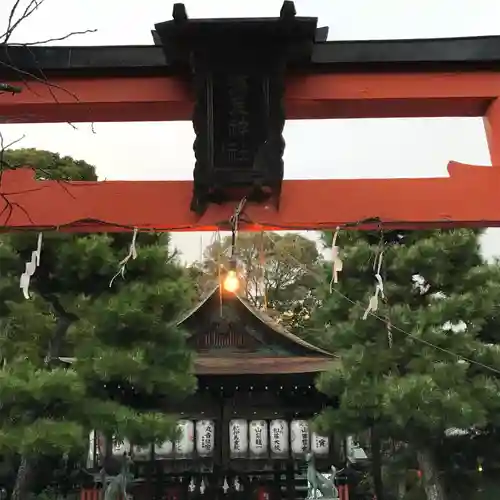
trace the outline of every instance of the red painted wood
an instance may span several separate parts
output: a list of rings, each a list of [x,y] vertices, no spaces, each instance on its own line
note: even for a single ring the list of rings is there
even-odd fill
[[[496,169],[449,163],[450,178],[426,179],[333,180],[284,181],[279,214],[269,205],[247,206],[246,215],[250,222],[245,229],[312,229],[329,228],[375,218],[380,219],[385,227],[426,228],[446,226],[500,226],[500,211],[496,199],[500,179]],[[31,173],[17,171],[4,173],[0,189],[0,225],[5,229],[59,229],[65,231],[89,231],[93,232],[130,230],[134,227],[145,230],[214,230],[227,222],[234,209],[233,205],[211,206],[200,220],[189,211],[192,185],[189,181],[142,182],[60,183],[45,181],[35,183]],[[500,165],[500,114],[496,100],[500,93],[500,73],[484,71],[447,73],[341,73],[289,77],[285,99],[288,118],[332,118],[446,116],[484,116],[493,164]],[[151,77],[51,79],[49,84],[43,82],[15,83],[24,89],[19,95],[0,94],[0,122],[125,121],[188,120],[193,112],[189,84],[178,77]],[[356,227],[364,229],[378,226],[364,223]]]
[[[347,485],[340,485],[339,487],[338,485],[339,495],[339,500],[349,500],[349,486]]]
[[[495,99],[489,106],[484,117],[484,123],[487,141],[491,159],[493,165],[500,165],[500,99]]]
[[[96,488],[92,488],[90,489],[82,489],[80,493],[80,499],[83,500],[99,500],[100,494],[100,490]]]
[[[332,228],[358,222],[357,229],[371,229],[378,226],[378,222],[365,220],[377,218],[385,228],[425,228],[462,226],[471,227],[500,226],[500,205],[498,194],[500,183],[500,169],[467,165],[451,162],[448,167],[450,178],[331,180],[293,180],[284,182],[279,213],[270,205],[247,204],[244,216],[248,223],[241,228],[249,230],[272,229],[309,229]],[[30,168],[4,172],[0,188],[0,224],[5,230],[26,229],[97,232],[129,231],[136,227],[142,230],[179,231],[212,230],[225,225],[234,211],[236,203],[219,206],[213,204],[201,218],[197,218],[189,209],[192,185],[191,181],[127,181],[75,182],[35,181]]]
[[[287,81],[285,102],[288,119],[355,118],[449,116],[483,116],[490,102],[500,94],[500,73],[491,71],[478,72],[386,73],[339,73],[290,77]],[[176,77],[150,77],[51,78],[50,84],[43,82],[10,82],[24,89],[20,94],[0,94],[0,121],[6,123],[65,122],[109,122],[191,120],[192,98],[188,82]]]

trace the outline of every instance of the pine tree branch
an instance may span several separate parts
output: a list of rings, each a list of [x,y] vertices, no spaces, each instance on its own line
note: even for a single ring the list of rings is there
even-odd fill
[[[75,317],[67,313],[55,297],[46,298],[59,316],[59,320],[55,330],[53,338],[50,343],[44,364],[48,367],[52,359],[57,355],[61,348],[63,339]],[[0,44],[7,44],[18,26],[38,10],[46,0],[29,0],[24,10],[20,9],[21,0],[14,0],[8,17],[6,30],[0,37]],[[30,484],[37,465],[36,460],[23,454],[17,473],[14,488],[12,494],[12,500],[24,500],[28,498],[30,491]],[[48,88],[50,93],[56,102],[58,101],[53,91],[53,86],[39,68],[42,78],[11,66],[3,60],[1,66],[15,71],[29,90],[29,80],[33,79],[43,82]],[[17,94],[22,92],[22,87],[6,83],[0,83],[0,93],[6,93]],[[5,207],[2,212],[7,211],[8,217],[16,205],[24,212],[29,219],[29,215],[24,208],[10,201],[4,194],[2,197],[5,202]],[[5,165],[3,159],[6,148],[3,142],[3,136],[0,135],[1,142],[0,149],[0,185]],[[50,41],[63,40],[73,35],[71,33],[62,37],[42,41],[37,43],[46,43]],[[85,32],[74,33],[79,34],[91,32],[96,30],[89,30]]]
[[[20,93],[22,92],[22,88],[20,87],[5,83],[0,83],[0,93],[8,93],[15,94]]]
[[[57,358],[62,355],[61,348],[65,337],[72,323],[80,319],[75,314],[67,312],[61,304],[60,301],[56,295],[47,293],[40,292],[41,296],[51,305],[58,317],[58,319],[54,334],[50,342],[47,354],[44,362],[46,366],[49,366],[52,360]]]

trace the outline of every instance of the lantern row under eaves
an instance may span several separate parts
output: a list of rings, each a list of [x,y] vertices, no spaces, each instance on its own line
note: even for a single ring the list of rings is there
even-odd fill
[[[319,435],[310,429],[309,423],[305,420],[293,420],[289,422],[283,419],[266,420],[262,419],[256,420],[234,419],[229,422],[227,430],[229,439],[229,445],[230,457],[234,459],[245,459],[249,458],[262,459],[268,458],[275,459],[285,459],[291,457],[303,457],[310,452],[317,456],[327,456],[330,450],[330,441],[328,437]],[[213,454],[217,444],[216,426],[214,420],[207,419],[198,421],[186,420],[179,420],[178,425],[179,438],[174,442],[168,440],[161,444],[139,446],[131,444],[128,440],[118,441],[113,441],[112,450],[112,455],[118,457],[126,453],[132,455],[135,460],[168,460],[200,458],[210,458]],[[90,437],[89,460],[94,463],[96,457],[105,455],[105,440],[99,438],[99,432],[93,432]]]

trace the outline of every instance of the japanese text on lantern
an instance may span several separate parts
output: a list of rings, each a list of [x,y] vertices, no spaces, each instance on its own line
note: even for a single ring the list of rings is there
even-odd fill
[[[255,444],[256,448],[262,448],[262,428],[260,427],[255,430]]]
[[[240,452],[241,450],[241,431],[239,426],[235,425],[233,428],[233,448],[235,452]]]
[[[316,455],[327,455],[329,451],[329,438],[325,436],[318,435],[317,433],[313,432],[311,436],[311,451]]]
[[[196,422],[197,449],[198,454],[201,456],[209,456],[212,454],[214,446],[214,425],[213,421],[209,420],[204,420]]]
[[[245,455],[248,450],[248,423],[244,420],[239,419],[230,421],[229,430],[230,452],[233,457],[237,457]]]
[[[252,455],[258,457],[267,454],[268,442],[268,435],[267,422],[264,420],[255,420],[250,422],[250,450]]]
[[[291,441],[292,445],[292,453],[295,455],[302,455],[308,452],[310,447],[310,440],[309,427],[307,421],[303,420],[294,420],[291,424],[292,437]]]
[[[250,153],[247,142],[247,137],[249,133],[249,113],[247,108],[248,90],[249,84],[247,75],[232,75],[228,77],[227,83],[229,100],[228,135],[228,141],[225,150],[228,166],[234,165],[241,166],[247,166],[250,161]]]
[[[271,454],[276,457],[282,457],[287,455],[288,451],[288,424],[285,420],[279,419],[270,421],[270,433],[271,441],[270,446]]]

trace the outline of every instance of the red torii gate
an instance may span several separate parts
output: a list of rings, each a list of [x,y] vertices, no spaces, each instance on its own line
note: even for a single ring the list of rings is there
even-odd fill
[[[286,119],[484,116],[493,167],[500,167],[500,37],[381,41],[327,42],[324,30],[316,30],[316,19],[289,17],[286,36],[299,56],[288,61],[282,73],[283,95],[280,100]],[[155,45],[107,47],[0,47],[0,79],[23,90],[18,94],[0,94],[0,116],[3,123],[105,122],[191,120],[200,100],[197,66],[190,75],[183,63],[192,35],[216,38],[215,47],[221,48],[221,31],[233,42],[230,26],[248,27],[246,37],[261,35],[265,41],[256,40],[254,50],[268,50],[271,33],[288,14],[283,12],[280,19],[187,21],[181,17],[156,26]],[[382,224],[384,228],[484,227],[500,225],[500,169],[459,164],[450,161],[448,178],[418,179],[304,180],[282,181],[278,209],[269,199],[246,203],[243,229],[321,229],[347,225],[366,230]],[[220,204],[210,203],[197,213],[190,210],[194,186],[192,181],[124,181],[78,182],[35,181],[31,169],[2,172],[0,188],[0,225],[6,230],[25,229],[97,232],[140,230],[183,231],[224,229],[235,208],[234,198]],[[217,71],[221,72],[221,61],[215,61]],[[220,127],[220,117],[211,123]]]

